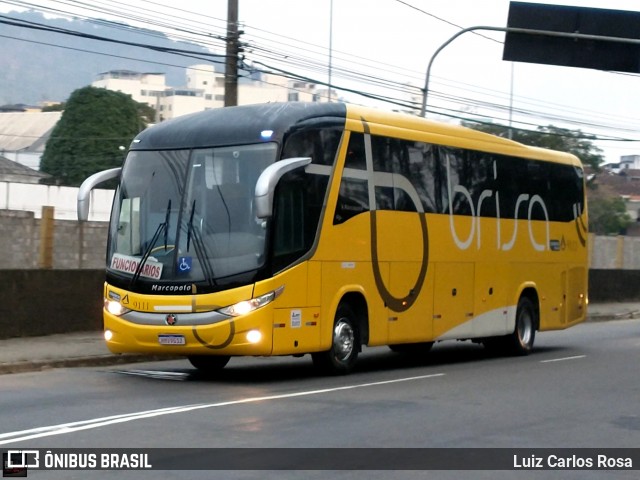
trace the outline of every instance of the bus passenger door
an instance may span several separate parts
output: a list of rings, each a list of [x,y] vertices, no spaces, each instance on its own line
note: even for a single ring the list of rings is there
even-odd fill
[[[434,337],[438,339],[456,339],[471,338],[473,334],[474,302],[474,263],[444,262],[435,264],[435,276],[433,322],[433,329]]]

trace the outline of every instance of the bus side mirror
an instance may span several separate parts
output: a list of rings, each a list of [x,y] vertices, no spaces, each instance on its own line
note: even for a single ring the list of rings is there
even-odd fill
[[[116,178],[120,175],[121,167],[110,169],[95,173],[83,181],[79,189],[77,197],[77,212],[78,220],[82,222],[87,220],[89,215],[90,199],[90,194],[93,189],[97,185],[111,179]]]
[[[278,161],[265,169],[257,180],[254,198],[254,205],[256,217],[260,219],[270,218],[273,214],[273,202],[274,192],[277,185],[282,176],[291,171],[305,166],[311,163],[311,157],[297,157]]]

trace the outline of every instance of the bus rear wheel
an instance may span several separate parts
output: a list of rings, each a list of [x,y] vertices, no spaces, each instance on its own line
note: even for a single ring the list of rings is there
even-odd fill
[[[532,351],[535,338],[536,328],[536,311],[531,300],[526,297],[522,297],[519,302],[516,313],[516,325],[513,333],[506,337],[506,346],[510,353],[516,355],[527,355]]]
[[[219,355],[215,356],[211,355],[195,355],[187,357],[189,361],[195,368],[204,373],[213,373],[217,372],[221,370],[226,366],[230,359],[230,356],[223,356]]]
[[[348,305],[340,305],[337,310],[334,322],[334,326],[332,334],[332,344],[330,350],[323,352],[313,353],[312,358],[315,366],[325,373],[337,375],[349,373],[353,368],[356,362],[360,348],[360,343],[359,332],[355,315]]]
[[[489,349],[501,353],[518,356],[525,356],[532,352],[535,337],[537,322],[537,314],[533,303],[528,297],[522,297],[517,304],[515,327],[513,333],[502,337],[494,337],[486,339],[483,343]]]

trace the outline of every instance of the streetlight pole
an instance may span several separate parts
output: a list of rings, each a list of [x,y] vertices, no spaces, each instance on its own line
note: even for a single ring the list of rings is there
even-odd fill
[[[426,72],[420,116],[425,117],[426,115],[427,100],[429,91],[429,83],[432,65],[435,59],[440,52],[457,38],[465,33],[477,30],[482,30],[503,32],[510,33],[517,33],[533,35],[599,41],[624,43],[640,45],[640,39],[633,39],[629,38],[605,36],[586,34],[539,30],[520,28],[504,27],[482,26],[473,26],[461,30],[455,34],[446,41],[435,51],[430,60]]]

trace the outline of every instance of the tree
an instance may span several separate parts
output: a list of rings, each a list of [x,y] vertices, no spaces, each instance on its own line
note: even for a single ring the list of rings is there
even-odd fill
[[[536,130],[511,129],[507,126],[494,123],[487,123],[481,124],[469,122],[463,122],[464,126],[503,137],[508,137],[511,130],[511,138],[516,141],[527,145],[556,150],[572,153],[580,159],[584,165],[588,165],[597,170],[604,161],[602,150],[592,143],[595,137],[585,134],[580,130],[572,130],[561,128],[551,125],[545,127],[540,125]]]
[[[73,92],[66,103],[64,112],[53,130],[41,160],[40,170],[53,176],[60,185],[77,186],[90,175],[101,170],[121,166],[123,158],[121,146],[127,147],[137,133],[146,126],[139,114],[139,104],[123,93],[91,87],[84,87]]]
[[[633,221],[627,211],[625,203],[621,197],[597,197],[589,200],[589,230],[598,235],[611,235],[624,234]]]
[[[155,122],[156,118],[156,110],[152,107],[145,103],[135,102],[138,110],[138,114],[139,118],[141,118],[145,125],[148,125]]]

